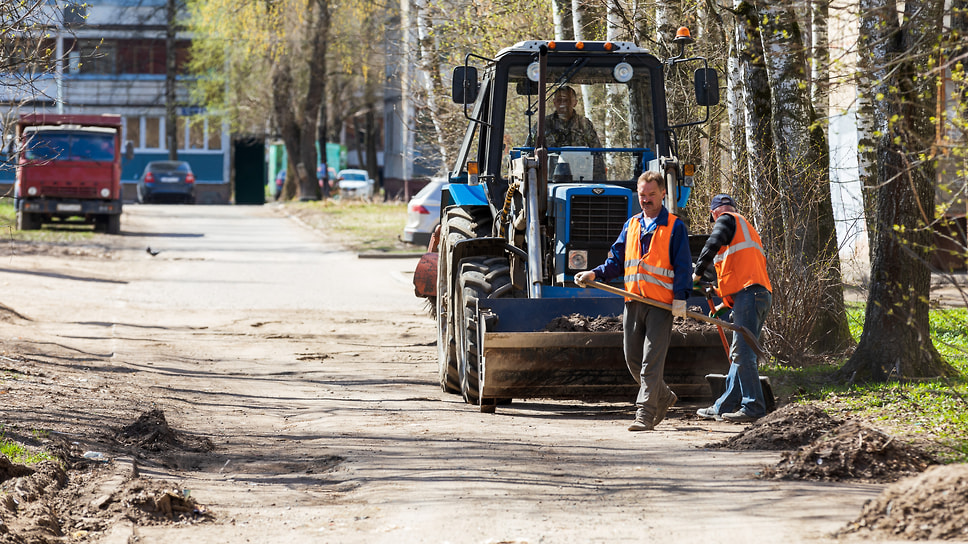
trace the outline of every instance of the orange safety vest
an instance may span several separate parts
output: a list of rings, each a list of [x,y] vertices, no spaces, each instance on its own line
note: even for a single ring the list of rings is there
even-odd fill
[[[640,215],[636,215],[630,220],[626,235],[625,252],[625,289],[631,293],[671,305],[674,298],[673,284],[674,280],[674,271],[669,250],[674,226],[678,218],[670,212],[667,226],[658,225],[653,232],[647,255],[642,256],[641,229]],[[626,301],[632,300],[626,296]]]
[[[737,226],[735,234],[731,242],[727,245],[722,246],[714,259],[714,264],[718,280],[718,292],[728,306],[732,308],[732,301],[728,297],[752,285],[760,285],[772,292],[771,284],[767,273],[765,253],[758,233],[743,216],[733,212],[725,212],[735,218]]]

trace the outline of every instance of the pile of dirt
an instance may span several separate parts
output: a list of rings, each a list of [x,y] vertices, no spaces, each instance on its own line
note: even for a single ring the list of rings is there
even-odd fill
[[[841,481],[850,479],[877,482],[892,482],[904,477],[919,473],[937,462],[931,455],[915,446],[904,443],[892,436],[856,422],[848,421],[796,451],[784,454],[776,466],[765,468],[763,478]]]
[[[554,319],[545,327],[545,331],[552,332],[619,332],[623,330],[621,317],[605,316],[591,317],[575,313],[565,316],[561,316]]]
[[[793,450],[807,445],[842,424],[815,405],[789,404],[760,419],[741,432],[722,442],[710,444],[705,447],[738,450]]]
[[[623,331],[622,318],[618,316],[604,316],[592,317],[575,313],[569,315],[557,317],[548,324],[544,330],[550,332],[619,332]],[[704,331],[715,330],[715,326],[689,318],[674,318],[673,331],[684,334],[695,331]],[[697,313],[701,312],[701,307],[695,306],[688,309]]]
[[[911,540],[968,540],[968,464],[932,466],[922,474],[892,484],[876,499],[866,503],[860,516],[841,530],[839,534],[853,533]]]
[[[1,457],[5,462],[4,479],[0,486],[0,533],[4,534],[4,542],[17,542],[46,543],[61,539],[64,535],[60,522],[60,506],[56,499],[58,492],[64,489],[68,479],[67,474],[56,461],[45,461],[32,468],[11,463],[7,457]]]
[[[158,408],[141,414],[136,421],[122,428],[115,434],[114,439],[123,446],[135,447],[152,452],[159,452],[171,449],[183,449],[193,451],[206,452],[214,450],[214,444],[208,439],[182,436],[169,427],[164,412]]]
[[[136,463],[126,464],[111,453],[81,456],[72,448],[52,443],[47,447],[62,457],[56,461],[46,461],[30,467],[14,463],[0,454],[0,542],[46,544],[95,538],[122,520],[137,525],[153,525],[165,523],[197,523],[211,521],[214,516],[207,508],[197,503],[187,490],[168,482],[139,478]],[[168,426],[164,413],[160,409],[142,413],[137,420],[117,431],[113,438],[123,449],[134,450],[137,458],[147,458],[152,463],[164,460],[166,455],[185,450],[208,451],[213,449],[212,441],[183,436]]]

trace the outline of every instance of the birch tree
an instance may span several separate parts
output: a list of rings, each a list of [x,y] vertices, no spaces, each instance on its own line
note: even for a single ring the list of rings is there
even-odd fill
[[[417,33],[419,48],[419,56],[418,67],[423,85],[423,94],[429,116],[433,124],[437,149],[444,164],[450,164],[451,160],[449,152],[444,140],[446,134],[441,115],[441,109],[438,104],[438,97],[446,96],[439,61],[440,57],[437,47],[436,38],[433,31],[433,14],[428,7],[428,0],[416,0],[414,6],[416,11]]]
[[[902,12],[895,0],[860,0],[861,29],[860,54],[863,70],[871,73],[860,81],[865,101],[864,115],[865,141],[874,160],[865,163],[866,198],[877,202],[864,208],[876,210],[873,218],[871,278],[863,332],[857,348],[841,371],[852,380],[881,381],[891,378],[929,377],[953,375],[954,369],[941,359],[931,340],[928,318],[928,298],[930,286],[929,253],[932,248],[930,227],[934,218],[934,162],[928,151],[934,136],[932,117],[936,110],[937,74],[919,67],[932,68],[942,32],[943,0],[926,0],[918,3],[906,2]]]
[[[809,98],[807,66],[795,13],[790,3],[772,2],[761,7],[763,26],[761,34],[772,98],[772,131],[776,154],[777,176],[781,190],[780,207],[784,223],[784,268],[781,281],[789,287],[788,295],[799,292],[801,302],[816,301],[816,309],[807,336],[810,345],[822,352],[841,351],[853,343],[847,327],[836,235],[834,228],[829,179],[829,162],[823,133],[811,132],[816,116]]]

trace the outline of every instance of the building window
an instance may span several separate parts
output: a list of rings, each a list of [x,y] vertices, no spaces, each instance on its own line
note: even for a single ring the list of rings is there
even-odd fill
[[[124,137],[125,141],[131,141],[136,148],[143,147],[141,140],[141,131],[140,129],[141,117],[130,117],[125,119],[125,135]]]
[[[145,124],[144,137],[144,147],[157,149],[162,147],[161,142],[161,119],[158,117],[144,117]]]
[[[203,119],[198,119],[189,123],[189,147],[192,149],[205,149],[205,123]]]
[[[112,75],[117,73],[117,42],[112,40],[90,39],[78,39],[75,43],[71,53],[77,52],[77,72],[83,74],[108,74]]]
[[[221,135],[221,126],[219,122],[211,119],[207,121],[208,137],[208,150],[221,150],[222,146]]]

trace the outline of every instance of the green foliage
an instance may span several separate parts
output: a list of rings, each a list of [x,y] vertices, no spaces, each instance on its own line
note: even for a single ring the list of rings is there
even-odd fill
[[[355,200],[330,199],[325,201],[307,202],[288,202],[282,205],[291,213],[299,217],[308,224],[324,232],[331,232],[350,241],[346,242],[352,250],[360,252],[370,251],[383,252],[414,252],[414,246],[403,243],[400,239],[406,220],[406,204],[400,201],[382,202],[366,202]]]
[[[803,400],[820,401],[831,413],[871,420],[873,425],[882,427],[889,431],[926,440],[935,445],[936,453],[946,460],[963,462],[968,460],[968,309],[964,308],[932,309],[929,316],[932,339],[942,356],[961,373],[957,378],[899,382],[845,385],[837,382],[837,372],[843,361],[829,359],[798,367],[775,365],[764,367],[763,372],[771,377],[779,394]],[[864,304],[848,304],[848,317],[851,333],[858,340],[863,329]]]
[[[25,241],[55,243],[66,243],[88,241],[92,239],[95,235],[89,225],[47,225],[40,230],[22,231],[16,229],[16,211],[11,198],[0,198],[0,236],[7,241]]]
[[[8,458],[13,464],[34,465],[46,461],[56,460],[56,458],[46,451],[34,451],[21,444],[9,439],[4,435],[0,435],[0,454]],[[35,436],[39,431],[34,431]]]

